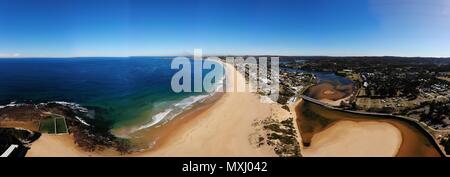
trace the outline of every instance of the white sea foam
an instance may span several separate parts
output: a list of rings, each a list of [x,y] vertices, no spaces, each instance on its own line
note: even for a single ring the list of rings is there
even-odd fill
[[[53,101],[48,103],[54,103],[69,107],[69,108],[80,111],[80,112],[84,112],[84,113],[88,112],[88,109],[81,106],[81,105],[74,103],[67,102],[61,101]]]
[[[61,101],[50,101],[52,102],[44,103],[40,103],[36,105],[45,105],[49,103],[53,103],[58,104],[69,107],[69,108],[80,111],[81,112],[88,112],[88,109],[81,106],[81,105],[74,103],[67,102]],[[6,105],[0,105],[0,109],[7,107],[12,107],[28,105],[29,104],[21,103],[17,103],[14,101]]]
[[[197,103],[200,103],[207,99],[210,95],[199,95],[197,96],[191,96],[180,101],[172,106],[157,114],[151,117],[151,120],[143,125],[139,126],[139,127],[132,130],[131,132],[135,132],[144,129],[149,128],[164,121],[168,121],[174,118],[181,113],[186,110],[190,108]]]
[[[12,102],[6,105],[0,105],[0,109],[2,109],[8,107],[12,107],[26,105],[24,104],[17,104],[16,102]]]
[[[212,96],[216,93],[222,88],[223,88],[223,84],[226,77],[222,77],[221,79],[217,81],[214,85],[216,91],[208,94],[192,96],[185,98],[178,102],[161,112],[153,116],[152,116],[150,121],[138,127],[131,130],[131,132],[135,132],[144,129],[149,128],[162,122],[162,121],[166,121],[166,122],[174,118],[178,115],[182,113],[184,111],[191,108],[191,107],[197,103],[200,103],[204,101],[208,98]]]
[[[81,122],[83,124],[88,126],[92,126],[84,121],[84,120],[77,116],[74,117]]]
[[[200,95],[198,96],[191,96],[182,100],[174,105],[174,106],[178,108],[185,109],[190,107],[195,103],[205,99],[210,95]]]
[[[151,121],[143,125],[132,131],[133,132],[144,129],[148,128],[162,121],[173,109],[166,109],[166,110],[157,114],[153,116]]]

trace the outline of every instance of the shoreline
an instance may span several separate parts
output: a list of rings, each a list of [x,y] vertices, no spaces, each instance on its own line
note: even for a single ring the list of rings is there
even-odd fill
[[[158,146],[152,149],[141,152],[130,154],[130,156],[218,156],[275,156],[273,150],[265,147],[259,148],[251,144],[249,137],[254,131],[252,124],[255,120],[262,119],[270,116],[270,105],[259,102],[259,97],[254,93],[246,92],[242,93],[230,92],[225,92],[222,97],[205,109],[188,113],[180,120],[187,120],[176,128],[176,130],[169,133],[163,138],[159,140],[160,142]],[[243,77],[240,73],[236,72],[237,78],[233,78],[226,83],[235,84],[235,79],[242,79]],[[230,65],[225,63],[227,70],[234,72],[235,68]],[[250,111],[253,109],[259,111]]]
[[[270,105],[261,103],[257,94],[248,92],[239,93],[233,92],[225,92],[220,98],[212,103],[195,107],[182,113],[182,116],[176,118],[173,123],[168,123],[171,125],[170,130],[166,127],[168,133],[158,139],[158,143],[151,149],[144,150],[140,152],[133,152],[124,156],[142,157],[159,156],[276,156],[275,152],[269,147],[257,147],[251,143],[250,137],[255,131],[251,124],[256,120],[263,119],[271,115]],[[92,153],[81,150],[73,141],[72,135],[61,137],[54,137],[50,136],[43,136],[31,145],[31,152],[29,156],[58,156],[57,152],[64,152],[60,150],[67,149],[64,156],[120,156],[122,155],[112,153],[108,150]],[[243,77],[231,64],[223,63],[227,70],[236,73],[236,78],[232,78],[228,83],[234,84],[235,80],[243,79]],[[58,150],[54,150],[54,155],[45,148],[47,145],[51,145]]]

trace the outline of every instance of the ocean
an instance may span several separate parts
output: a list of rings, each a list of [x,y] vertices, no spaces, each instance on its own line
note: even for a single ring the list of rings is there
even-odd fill
[[[169,120],[196,103],[204,100],[213,94],[204,92],[176,93],[171,89],[171,78],[178,70],[171,69],[171,62],[173,57],[125,57],[123,58],[36,58],[14,59],[0,59],[0,105],[25,102],[40,103],[56,101],[74,103],[89,108],[97,108],[102,110],[101,115],[97,113],[94,118],[99,116],[112,122],[112,129],[132,126],[136,130],[148,128],[165,122]],[[222,80],[215,80],[215,87],[219,87]],[[203,75],[210,71],[203,68]]]

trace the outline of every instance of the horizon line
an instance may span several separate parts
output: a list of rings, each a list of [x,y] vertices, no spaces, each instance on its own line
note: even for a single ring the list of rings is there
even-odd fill
[[[238,56],[245,57],[262,57],[266,56],[271,57],[337,57],[335,58],[342,57],[386,57],[407,58],[450,58],[450,56],[411,56],[389,55],[281,55],[265,54],[263,55],[259,54],[253,55],[249,54],[241,55],[228,54],[226,55],[204,55],[204,57],[240,57]],[[131,55],[129,56],[0,56],[0,59],[32,59],[37,58],[35,59],[46,58],[52,58],[56,59],[61,58],[68,58],[66,59],[73,58],[122,58],[145,57],[193,57],[193,55]]]

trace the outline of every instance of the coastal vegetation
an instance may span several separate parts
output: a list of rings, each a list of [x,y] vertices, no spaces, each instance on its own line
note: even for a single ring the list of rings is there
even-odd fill
[[[260,126],[261,126],[264,131],[265,132],[258,137],[258,146],[268,145],[272,147],[277,155],[281,157],[297,157],[301,156],[299,143],[297,139],[297,133],[293,123],[294,119],[291,117],[281,121],[269,117],[254,124]]]

